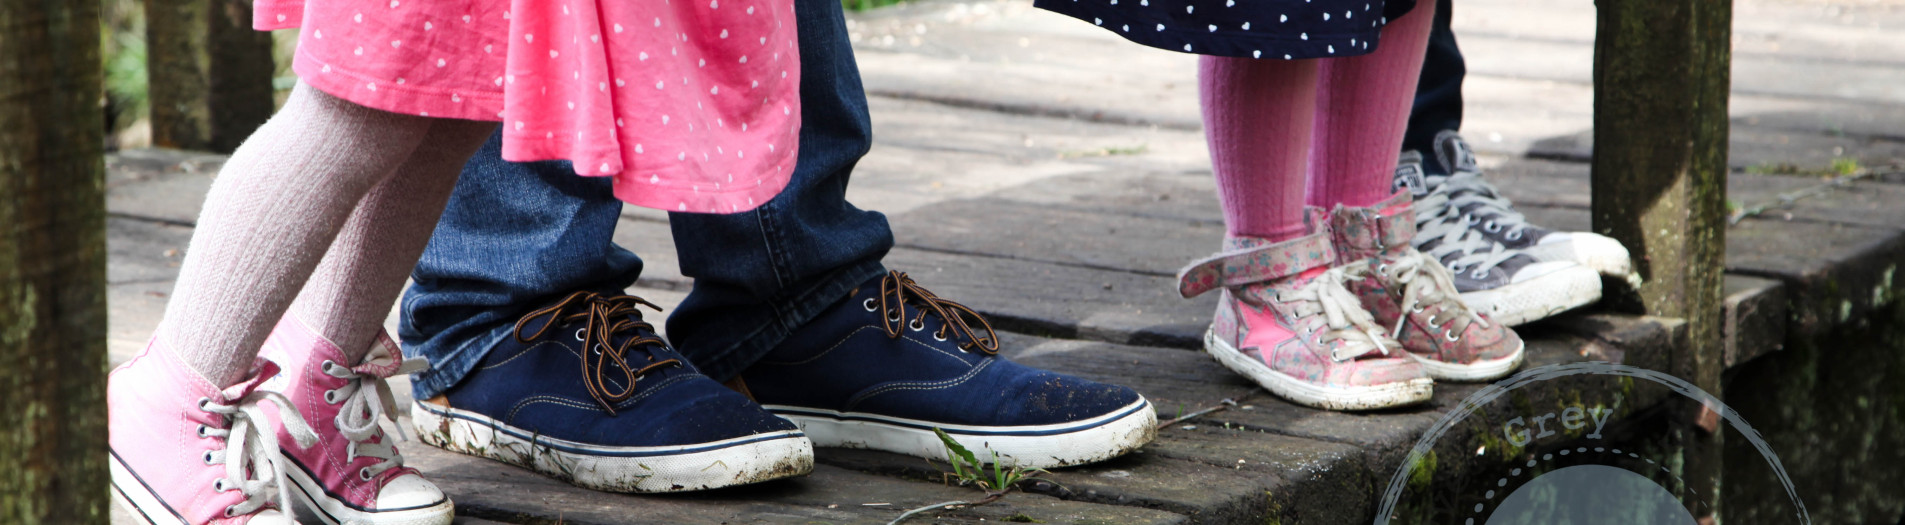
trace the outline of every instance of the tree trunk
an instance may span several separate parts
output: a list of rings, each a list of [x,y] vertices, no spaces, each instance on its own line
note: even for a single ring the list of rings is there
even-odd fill
[[[102,84],[99,1],[0,0],[0,196],[0,310],[0,432],[0,523],[104,523],[108,520],[107,439],[105,395],[106,339]]]
[[[1731,0],[1597,0],[1592,208],[1594,230],[1617,239],[1630,249],[1644,283],[1626,303],[1648,314],[1686,319],[1687,337],[1672,359],[1672,373],[1719,397],[1725,345],[1721,337],[1730,70]],[[1676,431],[1686,457],[1681,477],[1689,483],[1684,499],[1695,518],[1711,518],[1718,512],[1721,434],[1698,423],[1709,418],[1698,405],[1678,407]]]
[[[154,146],[230,153],[273,113],[274,107],[272,77],[275,71],[270,34],[251,29],[251,0],[154,0],[146,2],[149,92]]]

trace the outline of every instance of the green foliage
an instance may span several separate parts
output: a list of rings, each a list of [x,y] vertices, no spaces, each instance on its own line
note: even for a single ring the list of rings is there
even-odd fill
[[[102,0],[101,35],[101,56],[104,73],[104,88],[115,127],[122,129],[145,116],[150,108],[147,89],[145,23],[142,3],[130,0]]]
[[[840,0],[844,9],[851,11],[864,11],[880,7],[895,5],[905,2],[909,0]]]
[[[979,462],[975,454],[961,445],[940,429],[934,428],[935,432],[947,449],[947,460],[952,466],[953,472],[947,474],[961,485],[972,484],[986,492],[988,496],[1003,495],[1021,482],[1033,479],[1044,471],[1040,469],[1026,470],[1016,465],[1006,466],[1000,459],[996,452],[992,452],[991,471],[988,475],[985,469],[985,465]]]
[[[1832,159],[1830,171],[1832,174],[1841,175],[1850,175],[1856,172],[1860,169],[1860,165],[1857,159],[1846,157]]]

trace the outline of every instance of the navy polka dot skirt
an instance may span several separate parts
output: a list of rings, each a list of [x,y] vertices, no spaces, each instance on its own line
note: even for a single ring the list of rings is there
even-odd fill
[[[1374,50],[1384,24],[1414,8],[1414,0],[1035,0],[1035,6],[1092,23],[1139,44],[1175,51],[1218,56],[1270,59],[1297,59],[1357,56]]]

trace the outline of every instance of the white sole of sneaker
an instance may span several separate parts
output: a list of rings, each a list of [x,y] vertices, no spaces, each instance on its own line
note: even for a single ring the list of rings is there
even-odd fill
[[[1523,282],[1510,284],[1495,289],[1461,293],[1461,299],[1474,310],[1484,314],[1491,320],[1511,327],[1546,318],[1567,310],[1590,304],[1600,299],[1602,293],[1600,277],[1594,270],[1581,266],[1572,266]]]
[[[1214,332],[1207,330],[1205,337],[1206,350],[1223,366],[1247,377],[1278,396],[1300,405],[1331,410],[1355,411],[1387,408],[1408,405],[1425,401],[1432,397],[1433,380],[1426,377],[1390,384],[1353,387],[1326,387],[1313,384],[1270,368],[1215,336]]]
[[[439,502],[427,505],[395,509],[365,509],[338,498],[324,489],[322,485],[312,478],[303,466],[287,458],[287,477],[291,482],[290,493],[300,507],[299,517],[307,521],[312,518],[326,525],[449,525],[454,516],[454,505],[447,496]]]
[[[421,402],[413,404],[412,417],[422,441],[447,450],[500,461],[594,490],[627,493],[659,493],[686,492],[749,484],[807,474],[813,470],[812,443],[801,432],[790,430],[693,445],[661,447],[611,447],[565,441],[514,428],[477,413]]]
[[[151,525],[189,525],[185,519],[173,509],[161,501],[145,482],[127,468],[116,454],[109,452],[109,471],[111,483],[111,497],[115,503],[126,509],[136,523]],[[298,525],[276,510],[267,509],[252,516],[247,525]]]
[[[109,464],[113,500],[125,508],[138,523],[154,525],[186,525],[186,520],[162,501],[147,485],[124,465],[116,453],[110,453]]]
[[[1409,355],[1422,365],[1425,371],[1432,379],[1461,382],[1476,382],[1491,381],[1508,375],[1518,368],[1524,359],[1525,341],[1521,341],[1519,347],[1509,356],[1492,360],[1483,360],[1466,364],[1450,363],[1426,358],[1411,352]]]
[[[833,411],[780,405],[762,405],[767,409],[801,426],[817,446],[879,450],[943,461],[948,455],[946,447],[932,429],[939,428],[983,462],[991,462],[994,453],[1006,464],[1026,468],[1050,468],[1085,464],[1122,456],[1152,441],[1156,434],[1156,412],[1141,396],[1137,401],[1103,416],[1081,421],[1050,425],[989,427],[939,424],[932,422],[862,413]]]

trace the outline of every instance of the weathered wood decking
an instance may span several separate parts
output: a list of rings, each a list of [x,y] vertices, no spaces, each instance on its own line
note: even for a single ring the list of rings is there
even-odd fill
[[[851,26],[872,102],[877,145],[858,168],[849,199],[888,214],[900,244],[886,260],[941,295],[974,306],[1005,330],[1007,354],[1025,363],[1137,387],[1169,416],[1231,399],[1240,406],[1166,428],[1144,452],[1098,465],[1052,472],[1050,483],[986,507],[930,514],[936,522],[994,521],[1021,516],[1049,523],[1367,522],[1384,486],[1423,431],[1479,385],[1441,384],[1427,406],[1373,414],[1347,414],[1298,408],[1273,398],[1195,351],[1214,299],[1180,300],[1170,278],[1182,263],[1215,248],[1223,230],[1197,119],[1194,58],[1120,43],[1102,31],[1013,2],[923,2],[855,16]],[[1750,1],[1737,4],[1730,199],[1746,209],[1825,182],[1818,174],[1765,175],[1765,171],[1821,172],[1839,157],[1881,167],[1905,161],[1905,48],[1880,27],[1905,24],[1905,12],[1890,6]],[[1481,150],[1488,175],[1535,223],[1565,229],[1588,229],[1593,4],[1584,0],[1480,1],[1456,7],[1457,31],[1470,60],[1466,134]],[[1905,256],[1905,176],[1887,175],[1860,180],[1745,219],[1727,231],[1727,357],[1731,368],[1880,311],[1905,289],[1892,275]],[[405,454],[457,499],[463,514],[503,522],[883,522],[911,507],[972,496],[970,491],[946,487],[922,460],[862,451],[822,450],[814,476],[692,496],[650,497],[595,494],[505,466],[410,444]],[[139,349],[159,318],[204,192],[222,157],[162,151],[127,151],[109,158],[111,337],[115,363]],[[1664,370],[1668,348],[1684,335],[1679,322],[1587,310],[1525,327],[1531,366],[1598,359]],[[628,209],[616,238],[648,261],[648,273],[632,292],[671,306],[685,293],[663,213]],[[1432,480],[1456,484],[1529,454],[1475,423],[1441,441]],[[1527,407],[1560,406],[1562,393],[1627,392],[1620,418],[1639,422],[1661,396],[1608,379],[1583,379],[1521,401]],[[1814,516],[1847,515],[1885,505],[1862,500],[1824,504]],[[1899,400],[1878,399],[1868,412],[1889,415]],[[1817,361],[1816,350],[1795,358],[1794,367]]]

